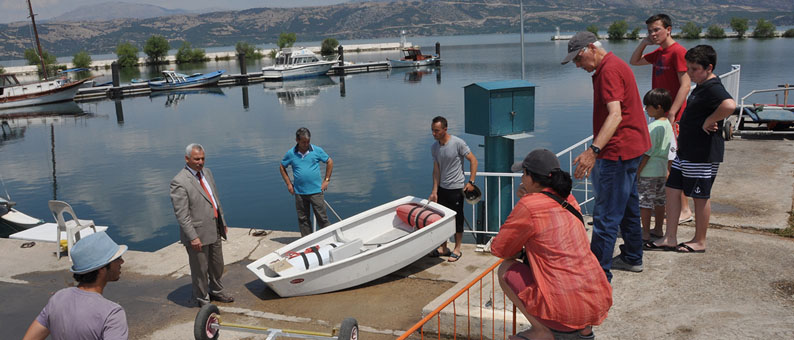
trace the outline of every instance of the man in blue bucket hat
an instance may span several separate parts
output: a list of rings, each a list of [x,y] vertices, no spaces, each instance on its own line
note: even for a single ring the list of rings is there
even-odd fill
[[[123,261],[122,256],[127,249],[127,245],[118,245],[104,232],[98,232],[83,238],[73,246],[71,253],[73,264],[70,270],[78,283],[77,287],[64,288],[55,293],[41,312],[28,328],[23,340],[45,339],[49,335],[53,340],[94,339],[115,340],[128,338],[128,327],[124,309],[118,304],[106,299],[101,295],[108,282],[119,281]]]

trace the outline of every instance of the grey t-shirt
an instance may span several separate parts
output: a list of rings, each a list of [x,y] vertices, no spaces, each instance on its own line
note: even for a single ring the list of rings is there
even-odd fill
[[[36,319],[40,324],[49,330],[53,340],[128,340],[128,327],[125,313],[122,307],[116,303],[106,299],[100,294],[84,291],[76,287],[72,287],[59,290],[54,294]]]
[[[465,185],[466,181],[463,172],[464,157],[471,151],[463,140],[451,134],[450,139],[445,145],[440,145],[437,140],[432,146],[431,149],[433,160],[439,164],[440,172],[440,187],[447,189],[462,189]]]

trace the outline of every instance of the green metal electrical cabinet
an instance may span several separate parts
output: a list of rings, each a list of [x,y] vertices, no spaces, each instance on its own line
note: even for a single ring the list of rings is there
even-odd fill
[[[465,132],[488,137],[503,136],[529,132],[534,131],[535,84],[522,80],[497,81],[474,83],[464,87]]]

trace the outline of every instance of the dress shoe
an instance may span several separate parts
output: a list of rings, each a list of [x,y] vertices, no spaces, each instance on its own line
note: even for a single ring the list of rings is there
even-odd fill
[[[234,302],[234,298],[233,297],[222,292],[218,294],[210,294],[210,298],[212,301],[216,301],[225,303],[229,303]]]

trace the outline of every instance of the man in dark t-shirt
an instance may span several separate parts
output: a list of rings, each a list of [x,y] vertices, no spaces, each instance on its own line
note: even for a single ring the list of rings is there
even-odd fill
[[[654,243],[654,247],[665,248],[675,247],[677,252],[704,252],[706,248],[706,233],[710,217],[710,192],[718,171],[719,163],[723,162],[724,142],[722,135],[723,121],[735,111],[736,103],[724,88],[718,76],[713,73],[717,57],[715,50],[709,45],[698,45],[687,52],[685,56],[689,76],[697,85],[688,98],[686,108],[679,125],[680,129],[677,156],[673,163],[666,185],[667,209],[667,218],[676,221],[679,217],[680,211],[681,191],[686,196],[693,198],[695,205],[695,220],[696,230],[694,238],[687,242],[677,243],[677,223],[668,224],[665,236]]]

